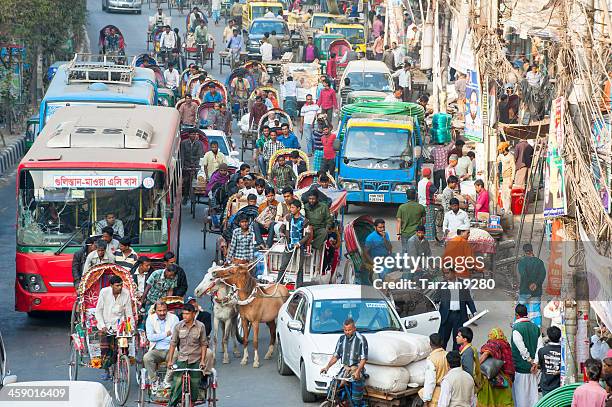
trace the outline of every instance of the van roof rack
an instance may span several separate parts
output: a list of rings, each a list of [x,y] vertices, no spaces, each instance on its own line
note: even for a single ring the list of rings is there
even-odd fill
[[[67,77],[68,83],[87,83],[100,82],[112,84],[131,85],[136,69],[132,66],[120,64],[120,59],[127,60],[126,56],[109,56],[103,55],[81,54],[77,53],[67,66]]]

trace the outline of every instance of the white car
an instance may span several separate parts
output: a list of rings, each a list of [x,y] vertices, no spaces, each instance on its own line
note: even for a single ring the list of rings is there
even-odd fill
[[[331,368],[328,375],[322,376],[319,372],[330,360],[338,340],[343,333],[343,323],[349,315],[355,320],[358,331],[366,336],[369,347],[381,346],[382,331],[400,331],[428,335],[437,331],[437,326],[434,331],[424,320],[428,321],[431,315],[411,315],[406,324],[415,319],[418,323],[411,329],[407,329],[400,321],[400,317],[388,298],[371,286],[326,284],[298,288],[280,310],[277,323],[278,349],[277,369],[280,375],[296,374],[300,378],[301,394],[303,402],[313,402],[316,396],[326,394],[329,382],[329,376],[338,372],[339,364]]]
[[[209,141],[209,145],[213,141],[217,142],[219,146],[219,151],[225,155],[228,166],[238,169],[243,162],[239,160],[239,153],[236,149],[236,145],[234,141],[222,131],[218,130],[206,129],[202,129]]]
[[[4,396],[0,402],[0,407],[38,407],[42,405],[48,406],[67,407],[85,406],[98,407],[115,407],[116,405],[107,390],[101,383],[84,381],[45,381],[17,382],[17,376],[8,374],[6,349],[0,333],[0,389]],[[35,394],[40,394],[44,401],[36,398]],[[24,395],[30,398],[24,399],[18,399]]]
[[[390,71],[386,64],[381,61],[367,60],[363,59],[349,62],[344,71],[340,83],[340,88],[338,92],[340,94],[344,85],[345,78],[350,78],[350,87],[352,91],[375,91],[380,92],[381,96],[385,96],[393,92],[394,88],[394,82]]]

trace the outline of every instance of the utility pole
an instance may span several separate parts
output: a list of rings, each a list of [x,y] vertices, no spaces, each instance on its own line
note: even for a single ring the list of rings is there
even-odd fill
[[[439,11],[440,5],[438,4],[438,0],[432,0],[431,4],[433,12],[433,57],[432,76],[433,82],[432,102],[434,114],[440,111],[441,74],[441,62],[440,49],[441,51],[440,36]]]
[[[447,5],[442,4],[443,16],[443,23],[442,38],[440,46],[441,46],[441,58],[440,65],[441,85],[439,103],[439,111],[445,113],[447,110],[447,91],[449,72],[449,40],[450,18],[450,11]]]

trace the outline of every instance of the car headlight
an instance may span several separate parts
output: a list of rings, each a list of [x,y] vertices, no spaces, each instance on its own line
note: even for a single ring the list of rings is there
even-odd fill
[[[360,187],[358,182],[352,181],[343,181],[340,183],[342,187],[348,191],[356,191],[360,190]]]
[[[43,281],[42,277],[38,274],[32,274],[18,273],[17,278],[18,282],[23,289],[29,292],[34,293],[40,293],[47,292],[47,289]]]
[[[394,189],[395,192],[405,192],[410,189],[413,189],[413,186],[410,184],[397,184]]]
[[[319,353],[312,353],[311,355],[311,359],[312,363],[316,365],[323,366],[327,365],[332,356],[331,354]]]

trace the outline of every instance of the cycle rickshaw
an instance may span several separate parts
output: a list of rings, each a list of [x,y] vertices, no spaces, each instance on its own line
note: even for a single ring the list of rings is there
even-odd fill
[[[80,367],[87,367],[100,369],[105,368],[104,363],[110,368],[114,391],[114,397],[119,405],[124,405],[129,397],[131,365],[135,362],[137,366],[142,364],[142,357],[146,348],[146,339],[138,329],[136,320],[126,316],[117,322],[115,326],[109,327],[109,334],[116,336],[116,349],[110,352],[110,360],[104,360],[102,356],[102,343],[95,316],[95,311],[97,304],[100,290],[109,285],[110,278],[114,275],[119,276],[123,282],[123,288],[129,292],[132,308],[132,314],[136,319],[140,305],[136,297],[136,287],[129,269],[113,264],[101,264],[92,267],[83,274],[81,281],[76,289],[77,297],[72,312],[70,325],[71,329],[70,345],[69,380],[77,381]]]

